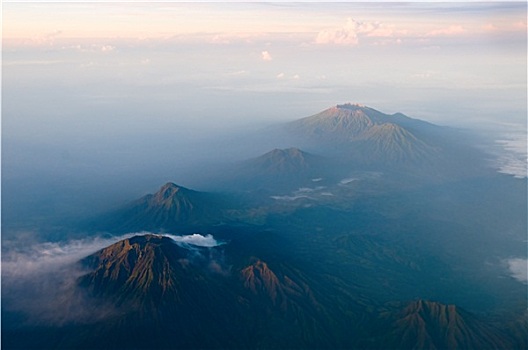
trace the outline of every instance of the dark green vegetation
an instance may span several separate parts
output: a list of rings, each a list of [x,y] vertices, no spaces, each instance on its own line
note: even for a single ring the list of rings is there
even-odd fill
[[[168,182],[158,191],[104,216],[83,221],[83,230],[119,234],[144,231],[182,235],[196,233],[211,234],[223,244],[207,247],[178,243],[166,236],[144,233],[120,241],[74,263],[77,272],[69,298],[79,300],[89,316],[64,322],[43,322],[41,317],[22,312],[3,300],[2,348],[211,348],[518,349],[527,347],[527,285],[509,276],[506,258],[526,258],[526,180],[497,174],[487,167],[486,156],[465,141],[462,133],[396,114],[389,116],[370,108],[346,104],[284,126],[302,148],[276,149],[259,157],[237,164],[221,174],[211,174],[211,181],[218,181],[219,193],[198,192]]]

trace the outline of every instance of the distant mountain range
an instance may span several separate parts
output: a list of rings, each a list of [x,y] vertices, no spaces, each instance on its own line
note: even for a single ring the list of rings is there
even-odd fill
[[[103,217],[97,217],[91,225],[102,231],[119,232],[140,231],[144,230],[158,232],[181,230],[190,231],[215,225],[265,216],[267,212],[286,207],[288,211],[298,203],[297,199],[309,198],[306,191],[314,192],[320,199],[322,193],[327,203],[339,206],[362,193],[370,195],[386,192],[392,188],[400,188],[423,185],[448,178],[452,180],[481,170],[481,159],[477,151],[464,144],[457,131],[408,117],[400,113],[388,115],[371,108],[355,104],[342,104],[325,110],[313,116],[300,119],[282,126],[292,137],[292,139],[319,153],[311,153],[296,147],[282,149],[276,148],[259,156],[222,167],[211,172],[211,187],[225,194],[198,192],[169,182],[155,193],[147,195]],[[384,181],[361,181],[361,186],[352,186],[357,179],[373,178],[384,175]],[[270,202],[270,198],[283,199],[281,204],[275,201]]]
[[[87,312],[99,317],[67,324],[28,323],[16,309],[1,313],[15,326],[3,331],[3,348],[118,348],[212,348],[439,349],[510,349],[527,347],[528,324],[526,320],[525,287],[516,281],[482,268],[513,251],[522,257],[526,228],[526,204],[526,182],[489,176],[482,155],[465,141],[461,132],[397,114],[389,115],[358,104],[343,104],[279,127],[292,136],[293,147],[272,150],[210,172],[212,192],[201,192],[168,182],[155,191],[106,214],[82,222],[80,232],[120,234],[137,232],[88,256],[63,270],[75,271],[72,292],[61,301],[82,300]],[[200,233],[222,238],[223,245],[205,247],[177,241],[174,236]],[[501,311],[500,306],[520,303],[520,313]],[[472,313],[457,305],[478,305]],[[503,302],[502,295],[512,296],[512,303]],[[496,305],[500,312],[488,312],[487,308]],[[502,208],[504,202],[514,203]]]

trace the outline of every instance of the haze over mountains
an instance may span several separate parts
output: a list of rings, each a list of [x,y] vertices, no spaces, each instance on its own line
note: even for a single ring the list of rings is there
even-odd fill
[[[62,259],[56,300],[82,303],[89,315],[62,323],[42,322],[41,310],[21,306],[12,300],[29,300],[35,296],[14,287],[12,274],[4,282],[2,345],[8,348],[353,348],[363,349],[526,348],[526,285],[507,269],[508,258],[526,259],[526,180],[499,174],[490,167],[488,156],[461,132],[397,114],[389,115],[355,103],[334,106],[312,116],[264,130],[259,137],[281,131],[293,145],[288,148],[271,147],[268,152],[234,163],[219,165],[202,175],[211,191],[168,182],[155,192],[103,214],[95,213],[62,224],[75,237],[111,236],[117,242],[74,259]],[[24,249],[4,254],[3,262],[25,262]],[[59,245],[48,256],[69,253]],[[60,277],[73,283],[61,283]]]

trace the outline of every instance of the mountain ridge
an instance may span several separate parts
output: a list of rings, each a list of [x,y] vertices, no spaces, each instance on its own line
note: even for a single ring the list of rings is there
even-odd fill
[[[423,349],[472,349],[476,348],[485,349],[503,349],[512,347],[511,339],[500,330],[488,324],[481,322],[477,317],[457,306],[444,304],[434,301],[419,299],[408,303],[393,313],[390,330],[386,331],[386,344],[391,344],[391,346],[400,349],[418,348]]]
[[[326,147],[330,146],[350,155],[356,161],[371,163],[387,162],[393,164],[410,161],[419,161],[435,155],[438,147],[431,145],[424,139],[417,136],[414,132],[409,130],[409,126],[414,125],[415,129],[420,127],[421,123],[400,113],[392,115],[388,115],[369,107],[353,104],[342,104],[327,109],[314,115],[296,120],[286,125],[287,130],[296,135]],[[433,129],[433,124],[429,124]]]

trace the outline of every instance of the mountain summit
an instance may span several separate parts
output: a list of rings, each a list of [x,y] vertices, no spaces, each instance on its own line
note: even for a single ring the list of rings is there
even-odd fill
[[[198,228],[203,225],[207,225],[220,219],[224,205],[222,198],[209,193],[199,192],[168,182],[155,193],[146,195],[132,202],[126,206],[114,212],[108,214],[106,218],[101,219],[99,226],[103,224],[105,228],[114,231],[127,232],[152,231],[156,232],[167,230]]]
[[[329,108],[315,115],[297,120],[288,124],[287,129],[290,133],[307,142],[313,147],[321,148],[341,155],[358,164],[383,165],[389,164],[399,166],[421,162],[438,156],[439,147],[430,140],[426,135],[433,135],[436,130],[441,128],[428,123],[410,118],[400,113],[388,115],[369,107],[347,103]]]
[[[174,215],[181,215],[186,212],[192,211],[194,207],[193,198],[198,193],[183,187],[178,186],[172,182],[168,182],[160,188],[158,192],[148,198],[149,205],[153,207],[163,208],[174,211]]]
[[[252,168],[253,170],[268,173],[271,175],[276,175],[288,173],[295,173],[309,169],[316,164],[312,164],[317,161],[316,156],[307,153],[297,148],[289,148],[287,149],[275,149],[257,158],[247,161],[247,166]]]
[[[153,302],[156,304],[161,303],[163,299],[181,299],[181,293],[182,265],[177,262],[186,257],[186,251],[175,244],[170,238],[154,235],[144,235],[125,239],[107,247],[83,260],[84,264],[94,269],[92,272],[82,277],[80,284],[89,289],[94,296],[103,296],[115,299],[117,304],[125,304],[136,303],[141,304]]]
[[[228,178],[226,182],[230,187],[239,190],[249,191],[262,190],[275,192],[276,191],[291,191],[300,187],[313,185],[312,178],[327,178],[334,167],[327,158],[306,152],[296,147],[291,148],[281,149],[277,148],[270,151],[257,157],[240,162],[224,174]]]

